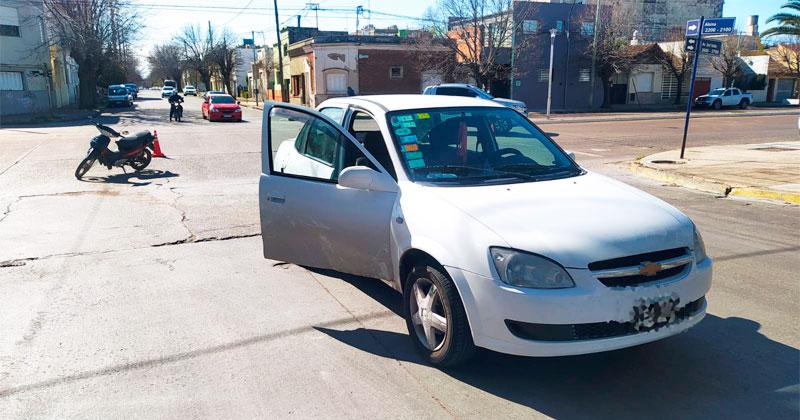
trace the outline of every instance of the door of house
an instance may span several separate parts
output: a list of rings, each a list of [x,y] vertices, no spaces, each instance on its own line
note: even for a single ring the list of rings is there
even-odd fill
[[[610,104],[614,105],[626,104],[627,90],[627,83],[616,83],[611,86],[610,97]]]
[[[710,91],[711,83],[711,78],[696,78],[694,85],[694,96],[693,100],[698,97],[706,94]]]

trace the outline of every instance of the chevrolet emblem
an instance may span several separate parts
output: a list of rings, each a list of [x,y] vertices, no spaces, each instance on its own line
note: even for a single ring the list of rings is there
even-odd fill
[[[639,274],[649,277],[655,276],[659,272],[662,270],[662,266],[660,264],[647,261],[640,264]]]

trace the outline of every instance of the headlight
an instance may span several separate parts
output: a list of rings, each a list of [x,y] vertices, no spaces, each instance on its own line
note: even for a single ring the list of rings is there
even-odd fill
[[[694,240],[693,249],[696,263],[700,263],[707,258],[704,242],[700,233],[695,226],[694,231]]]
[[[504,248],[493,248],[490,251],[495,267],[502,281],[510,285],[525,288],[551,289],[568,288],[576,286],[568,273],[558,264],[544,257]]]

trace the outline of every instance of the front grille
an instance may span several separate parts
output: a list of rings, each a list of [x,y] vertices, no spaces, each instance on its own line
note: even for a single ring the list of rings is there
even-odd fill
[[[689,264],[685,264],[680,266],[666,269],[659,271],[656,275],[652,276],[636,275],[616,277],[603,278],[597,279],[603,284],[608,287],[630,287],[645,284],[651,282],[663,280],[680,274]]]
[[[600,339],[630,335],[648,331],[657,330],[667,325],[667,323],[658,323],[649,328],[641,328],[637,331],[632,322],[619,323],[615,321],[579,324],[543,324],[527,323],[505,319],[506,326],[513,335],[519,338],[530,340],[558,342],[556,341],[578,341]],[[698,313],[702,308],[706,297],[701,297],[676,311],[675,319],[671,324],[679,323],[689,317]]]
[[[588,265],[589,270],[595,271],[600,270],[612,269],[624,267],[635,266],[647,261],[655,262],[679,257],[688,254],[688,249],[682,247],[646,253],[611,259],[593,262]]]

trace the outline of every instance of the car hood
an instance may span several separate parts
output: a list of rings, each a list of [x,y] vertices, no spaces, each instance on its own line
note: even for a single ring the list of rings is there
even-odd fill
[[[504,98],[494,98],[493,101],[501,104],[505,106],[511,107],[515,106],[526,107],[525,103],[521,101]]]
[[[717,98],[721,96],[717,95],[702,95],[697,97],[699,98],[697,99],[704,98]]]
[[[660,200],[625,184],[597,174],[587,173],[586,175],[559,180],[492,186],[451,188],[446,187],[436,188],[440,198],[477,220],[508,243],[498,245],[535,253],[553,259],[566,267],[586,269],[590,262],[654,251],[682,247],[690,247],[693,242],[693,225],[687,216]]]

